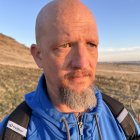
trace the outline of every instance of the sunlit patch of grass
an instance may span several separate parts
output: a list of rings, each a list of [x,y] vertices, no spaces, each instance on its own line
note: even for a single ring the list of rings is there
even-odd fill
[[[10,113],[24,98],[24,94],[25,94],[34,90],[37,84],[38,78],[39,80],[39,76],[41,73],[41,71],[37,69],[28,68],[24,68],[9,66],[0,65],[0,101],[0,120],[6,115]]]

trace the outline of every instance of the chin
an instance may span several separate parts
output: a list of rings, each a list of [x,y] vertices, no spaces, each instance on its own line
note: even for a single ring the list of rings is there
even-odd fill
[[[70,80],[66,82],[66,80],[62,85],[64,86],[61,86],[69,89],[75,93],[80,93],[84,91],[90,87],[92,87],[93,82],[92,81],[91,79],[85,79],[83,80],[82,78],[81,82],[78,78],[78,80],[71,80],[70,82]]]

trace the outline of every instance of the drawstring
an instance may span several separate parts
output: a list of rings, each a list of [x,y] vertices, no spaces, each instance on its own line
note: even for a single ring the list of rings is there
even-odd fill
[[[69,129],[68,124],[65,118],[62,118],[61,121],[65,123],[64,124],[66,129],[67,136],[67,140],[71,140],[70,133]],[[102,140],[102,137],[99,125],[98,121],[98,117],[96,113],[95,118],[95,119],[98,131],[100,140]]]
[[[67,136],[67,140],[68,140],[72,139],[70,137],[70,133],[69,129],[68,124],[65,118],[62,118],[61,121],[64,122],[65,128],[66,128]]]
[[[95,118],[95,119],[98,131],[100,140],[102,140],[102,136],[101,133],[98,121],[98,117],[96,113]]]

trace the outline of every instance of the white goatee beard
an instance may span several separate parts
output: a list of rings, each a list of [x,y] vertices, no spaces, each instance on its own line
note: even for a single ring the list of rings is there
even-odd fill
[[[83,91],[82,91],[79,93],[76,92],[71,90],[71,89],[63,87],[61,89],[60,87],[60,92],[59,92],[61,104],[62,103],[66,105],[71,109],[73,110],[77,110],[77,111],[81,109],[87,110],[88,109],[92,107],[95,107],[96,105],[96,98],[93,88],[91,87],[88,88]]]

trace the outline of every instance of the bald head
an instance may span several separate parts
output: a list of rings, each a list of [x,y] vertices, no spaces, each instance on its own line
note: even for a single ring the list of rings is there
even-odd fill
[[[36,22],[36,40],[38,45],[41,46],[41,40],[44,38],[49,41],[51,36],[57,36],[62,30],[60,29],[63,29],[63,32],[65,32],[64,30],[66,26],[72,27],[75,26],[75,22],[84,23],[85,25],[85,21],[89,23],[93,24],[96,26],[95,20],[90,10],[79,0],[53,0],[53,1],[49,3],[41,9],[40,13],[38,15]],[[67,29],[68,31],[68,28]]]

